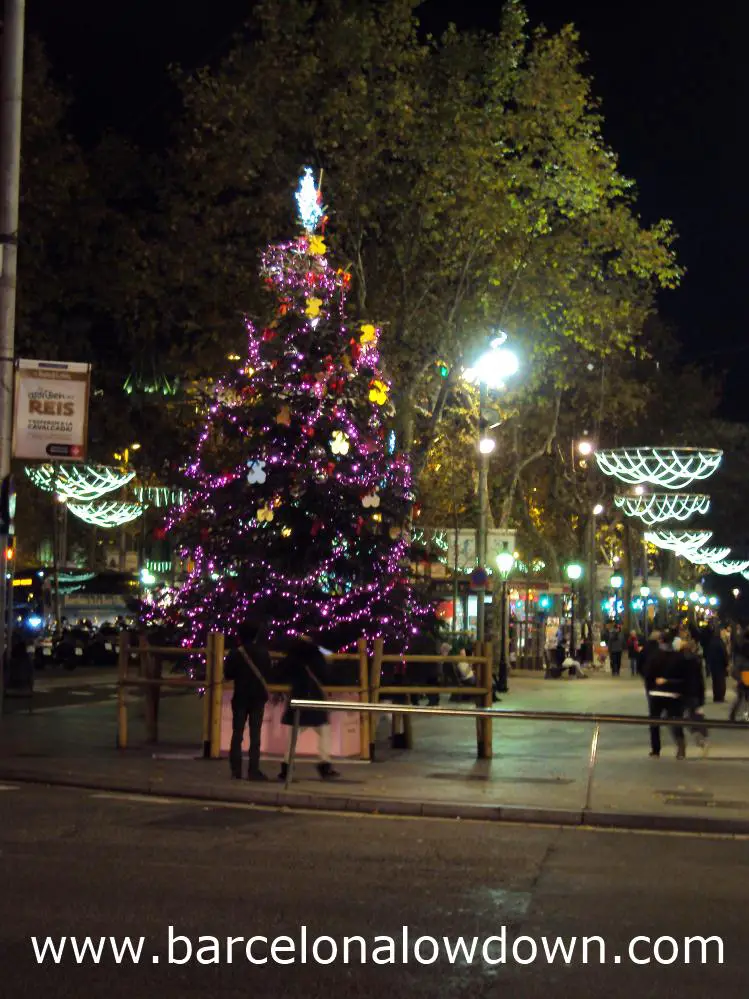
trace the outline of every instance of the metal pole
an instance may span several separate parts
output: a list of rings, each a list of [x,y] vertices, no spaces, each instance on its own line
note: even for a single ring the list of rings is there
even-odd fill
[[[20,162],[25,0],[5,0],[0,53],[0,480],[10,475],[12,440],[17,254],[20,176]],[[4,538],[0,548],[0,578],[3,582],[0,593],[0,668],[4,670],[6,643],[5,619],[7,562]],[[0,714],[3,706],[4,671],[0,677]]]
[[[498,692],[508,692],[508,686],[507,637],[507,579],[503,576],[502,583],[501,623],[500,630],[501,634],[500,638],[501,644],[499,668],[498,687]]]
[[[589,761],[588,773],[584,811],[586,812],[590,809],[591,805],[594,772],[597,759],[597,754],[600,732],[600,723],[596,721],[592,740]]]
[[[573,581],[571,581],[571,608],[570,615],[571,613],[570,636],[570,657],[574,659],[575,657],[575,585]]]
[[[590,632],[589,637],[592,649],[594,640],[593,635],[595,615],[596,566],[595,547],[596,525],[596,515],[591,510],[589,517],[589,535],[588,542],[589,546],[588,557],[588,611]]]
[[[486,572],[486,553],[488,526],[488,478],[489,456],[479,451],[479,521],[477,543],[478,568]],[[485,635],[485,587],[480,587],[477,591],[477,641],[484,641]],[[483,381],[480,385],[479,400],[479,428],[478,435],[479,447],[481,442],[487,394],[486,385]]]
[[[300,725],[300,710],[296,709],[294,713],[289,756],[289,760],[286,772],[285,788],[287,790],[293,779],[293,773],[295,762],[297,744]]]

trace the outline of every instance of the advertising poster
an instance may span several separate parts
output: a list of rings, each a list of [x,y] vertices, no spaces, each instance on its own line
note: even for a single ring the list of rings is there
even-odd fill
[[[82,363],[50,362],[31,360],[18,360],[16,366],[13,450],[13,457],[30,460],[48,460],[84,461],[86,456],[90,381],[90,365]]]

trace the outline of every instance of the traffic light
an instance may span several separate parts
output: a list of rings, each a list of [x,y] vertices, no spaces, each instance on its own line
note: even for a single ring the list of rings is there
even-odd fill
[[[7,536],[15,534],[14,521],[16,509],[16,496],[13,476],[9,475],[2,480],[2,484],[0,488],[0,535]]]

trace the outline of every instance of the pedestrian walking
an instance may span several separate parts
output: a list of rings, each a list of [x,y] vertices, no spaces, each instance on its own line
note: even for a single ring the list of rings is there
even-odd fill
[[[674,648],[682,653],[684,662],[685,683],[684,694],[684,708],[685,716],[694,723],[690,726],[690,733],[695,736],[697,744],[706,755],[708,748],[708,742],[709,732],[704,723],[705,686],[701,655],[701,651],[698,642],[686,631],[683,636],[674,640]]]
[[[327,672],[327,662],[321,650],[309,636],[301,636],[292,642],[282,667],[285,681],[291,684],[291,699],[322,701],[326,699],[323,687]],[[318,771],[322,779],[337,779],[341,774],[333,768],[331,760],[331,730],[328,710],[314,708],[305,708],[300,711],[300,733],[307,729],[314,729],[318,736]],[[291,748],[290,741],[277,779],[286,781]],[[282,723],[290,727],[294,724],[295,710],[289,706],[283,716]]]
[[[649,718],[660,719],[664,716],[669,719],[682,718],[684,713],[684,696],[686,688],[686,673],[683,654],[672,647],[673,635],[667,633],[661,641],[657,653],[651,653],[645,668],[645,683],[648,702]],[[650,725],[650,757],[659,758],[661,751],[660,725]],[[677,759],[685,759],[686,749],[683,726],[670,726],[677,749]]]
[[[730,721],[735,721],[739,710],[749,699],[749,648],[749,629],[738,632],[735,641],[731,674],[736,683],[736,697],[729,715]]]
[[[631,675],[634,676],[638,674],[639,670],[639,661],[642,650],[642,644],[636,630],[632,630],[628,637],[626,645]]]
[[[620,624],[615,624],[609,633],[608,644],[612,676],[620,676],[623,649],[624,645],[623,638]]]
[[[725,701],[726,689],[726,680],[728,665],[728,655],[726,647],[720,635],[720,631],[711,625],[705,649],[706,666],[711,677],[713,703],[721,703]]]
[[[226,658],[224,676],[235,683],[232,699],[232,734],[229,757],[231,774],[234,779],[242,779],[242,745],[246,724],[249,728],[249,757],[248,780],[265,781],[268,777],[260,770],[260,746],[264,711],[268,698],[267,678],[271,672],[271,662],[267,648],[261,638],[259,626],[248,622],[239,626],[237,647],[230,652]]]

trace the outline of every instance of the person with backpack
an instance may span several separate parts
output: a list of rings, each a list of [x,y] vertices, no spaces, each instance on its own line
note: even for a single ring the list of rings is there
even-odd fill
[[[260,638],[260,627],[247,621],[238,627],[237,646],[226,657],[224,676],[235,683],[232,701],[232,734],[229,757],[232,779],[242,779],[242,744],[244,737],[245,726],[249,725],[249,758],[248,779],[254,781],[267,781],[267,776],[260,770],[260,753],[261,735],[265,706],[268,700],[268,689],[266,677],[271,673],[271,662],[267,648]]]

